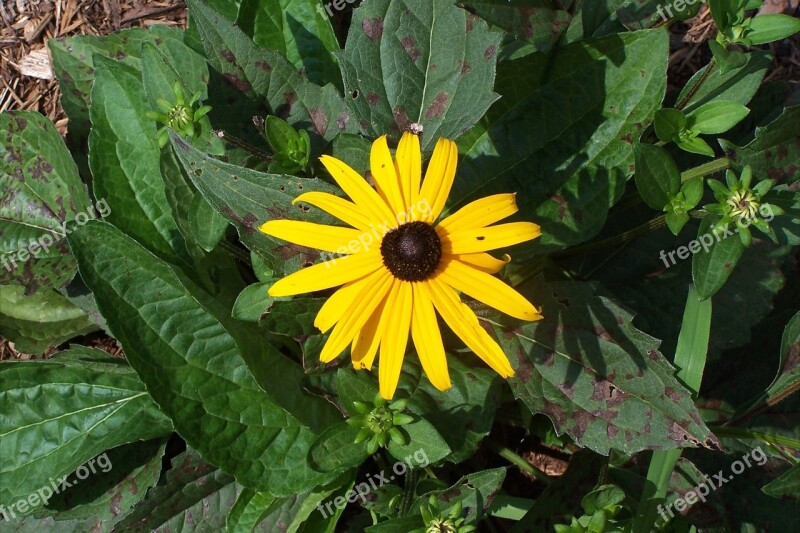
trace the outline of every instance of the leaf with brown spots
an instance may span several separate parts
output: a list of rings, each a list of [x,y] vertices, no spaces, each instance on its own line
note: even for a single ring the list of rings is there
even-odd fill
[[[278,114],[296,128],[304,128],[329,141],[341,132],[358,133],[357,122],[349,120],[349,116],[344,100],[333,85],[320,86],[310,82],[304,73],[300,71],[278,50],[260,47],[232,21],[228,19],[201,0],[188,0],[191,17],[195,21],[211,67],[216,70],[240,91],[255,99],[264,100],[273,114]]]
[[[632,315],[607,298],[595,296],[593,285],[583,283],[561,283],[534,287],[530,299],[543,307],[544,320],[520,326],[507,335],[498,335],[507,354],[518,354],[511,358],[516,369],[525,368],[525,380],[519,375],[508,380],[515,395],[534,413],[544,413],[552,420],[558,433],[566,432],[580,445],[607,455],[612,448],[630,453],[648,449],[665,449],[689,446],[715,447],[716,439],[700,419],[689,392],[674,376],[675,370],[658,350],[659,341],[637,330],[632,324]]]
[[[570,13],[562,8],[563,2],[552,0],[471,0],[464,2],[466,9],[487,21],[507,31],[519,39],[530,42],[536,51],[545,52],[551,49],[558,41],[569,26],[572,19]]]
[[[28,294],[51,287],[62,288],[75,276],[76,265],[64,238],[65,226],[73,226],[75,217],[79,212],[84,216],[91,216],[89,197],[68,150],[52,123],[40,114],[32,112],[9,112],[0,114],[0,285],[11,284],[24,286]]]
[[[366,124],[367,131],[374,136],[388,134],[396,140],[414,122],[423,125],[422,144],[424,150],[431,149],[439,137],[455,139],[475,124],[498,97],[493,90],[498,49],[502,33],[490,32],[487,23],[473,17],[449,0],[418,2],[410,0],[371,0],[355,10],[344,51],[338,54],[344,80],[345,94],[355,96],[346,100],[356,118]]]

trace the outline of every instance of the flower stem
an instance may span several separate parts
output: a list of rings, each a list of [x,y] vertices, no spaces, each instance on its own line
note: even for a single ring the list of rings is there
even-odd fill
[[[490,448],[504,458],[524,472],[547,484],[551,482],[550,478],[543,472],[510,449],[506,447],[494,443],[490,443]]]
[[[709,162],[687,170],[681,173],[681,182],[684,183],[694,178],[711,174],[730,168],[731,160],[726,157],[722,157]]]
[[[414,498],[418,477],[417,471],[410,468],[408,468],[405,474],[405,481],[400,516],[406,516],[410,511]]]

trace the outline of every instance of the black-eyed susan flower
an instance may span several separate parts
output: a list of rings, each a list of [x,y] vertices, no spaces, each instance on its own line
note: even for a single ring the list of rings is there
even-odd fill
[[[453,184],[458,156],[454,141],[439,139],[423,180],[419,137],[407,132],[402,138],[393,161],[385,135],[372,144],[370,165],[375,188],[344,162],[326,155],[320,160],[351,201],[323,192],[307,192],[294,200],[318,207],[352,227],[329,226],[302,221],[271,220],[260,227],[264,233],[288,241],[339,255],[285,277],[270,287],[269,294],[275,297],[296,295],[341,286],[325,303],[315,318],[315,326],[324,333],[332,331],[320,355],[322,362],[331,362],[350,345],[352,362],[356,369],[370,369],[380,349],[379,371],[380,395],[388,400],[394,397],[410,333],[425,373],[436,388],[444,391],[451,386],[437,312],[467,347],[504,378],[512,376],[514,371],[498,343],[480,326],[477,316],[460,298],[459,291],[515,318],[531,321],[542,318],[536,308],[517,292],[494,276],[510,259],[497,259],[486,252],[534,239],[540,235],[540,226],[530,222],[495,223],[517,212],[515,194],[499,194],[476,200],[437,223]]]

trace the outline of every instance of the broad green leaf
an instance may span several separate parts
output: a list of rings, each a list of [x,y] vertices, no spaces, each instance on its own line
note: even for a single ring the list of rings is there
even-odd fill
[[[22,284],[29,294],[49,287],[60,288],[68,283],[75,275],[75,263],[64,237],[76,224],[98,216],[90,201],[78,174],[78,170],[55,127],[46,117],[34,112],[14,111],[0,113],[0,130],[3,139],[0,143],[0,251],[0,284]]]
[[[687,121],[685,115],[679,110],[671,108],[662,108],[657,111],[654,118],[654,128],[659,140],[666,143],[671,142],[676,140],[681,132],[686,129],[686,125]]]
[[[401,431],[408,436],[407,444],[401,445],[389,440],[387,448],[388,453],[398,461],[403,461],[410,468],[421,468],[440,461],[450,456],[451,450],[447,443],[437,429],[425,418],[421,417],[417,420],[401,427]]]
[[[779,371],[774,381],[767,389],[767,403],[772,406],[800,388],[800,311],[792,317],[784,330],[781,343]]]
[[[164,257],[188,257],[186,245],[173,216],[160,166],[161,151],[155,139],[156,123],[143,115],[149,108],[139,72],[119,62],[96,55],[94,60],[96,81],[93,86],[91,111],[92,129],[89,138],[89,162],[94,178],[94,192],[97,197],[106,200],[112,211],[107,220],[151,250]]]
[[[370,170],[370,158],[371,144],[368,139],[360,136],[349,134],[341,134],[335,138],[332,144],[332,156],[346,163],[363,176]]]
[[[78,480],[74,471],[68,480],[73,486],[52,497],[47,508],[42,508],[33,514],[13,521],[4,526],[4,531],[35,533],[51,531],[82,533],[89,531],[100,533],[110,533],[117,522],[126,516],[134,505],[145,497],[148,491],[155,486],[160,476],[164,449],[163,441],[153,440],[124,445],[105,452],[93,460],[103,464],[86,480]],[[109,464],[114,465],[110,471],[104,473],[101,469]]]
[[[292,201],[300,194],[311,191],[322,191],[334,193],[336,189],[317,179],[306,179],[285,175],[267,174],[221,162],[200,152],[178,137],[173,135],[172,146],[186,173],[204,197],[218,212],[235,225],[244,244],[263,257],[268,267],[276,273],[289,273],[308,263],[314,263],[320,257],[318,251],[269,237],[257,229],[268,220],[282,218],[298,219],[331,224],[333,218],[304,204],[292,205]]]
[[[237,25],[252,38],[256,45],[264,49],[279,51],[298,69],[303,69],[311,82],[320,85],[329,82],[338,83],[340,79],[338,68],[331,53],[340,49],[329,18],[319,0],[242,0],[237,17]]]
[[[764,493],[777,498],[785,498],[787,497],[797,499],[800,494],[800,464],[796,464],[779,477],[762,488]]]
[[[474,524],[482,518],[492,499],[500,490],[506,475],[506,467],[489,469],[477,472],[464,476],[457,482],[448,488],[430,492],[420,496],[410,508],[416,510],[428,503],[431,496],[435,498],[441,511],[445,514],[460,502],[462,506],[462,514],[467,524]]]
[[[65,476],[105,450],[122,444],[165,436],[171,432],[172,424],[160,411],[135,373],[120,359],[115,359],[98,350],[86,348],[75,348],[47,360],[0,363],[0,399],[4,405],[17,405],[17,409],[9,410],[0,418],[0,432],[4,452],[0,458],[0,504],[9,505],[51,484],[51,480]]]
[[[800,106],[785,108],[779,117],[765,126],[756,128],[754,140],[741,147],[725,140],[720,140],[720,144],[726,153],[734,162],[734,166],[738,171],[745,166],[750,165],[757,179],[771,178],[778,183],[792,184],[800,180],[800,126]]]
[[[688,152],[711,157],[715,155],[713,148],[704,140],[698,137],[694,137],[676,143],[678,147]]]
[[[544,413],[550,418],[559,434],[566,432],[579,444],[606,456],[612,448],[628,453],[647,449],[663,449],[691,446],[711,447],[717,441],[699,417],[690,393],[674,376],[675,370],[658,350],[659,341],[632,327],[632,315],[607,298],[594,296],[593,285],[568,283],[543,286],[537,283],[530,300],[543,307],[543,320],[499,332],[498,336],[517,373],[508,381],[515,395],[534,413]]]
[[[258,322],[264,314],[266,314],[273,301],[272,297],[268,295],[267,291],[272,282],[259,282],[245,288],[238,296],[232,311],[232,317],[241,320],[251,322]]]
[[[90,126],[89,107],[92,86],[95,76],[94,54],[118,60],[138,70],[141,68],[142,47],[145,42],[155,44],[169,58],[189,87],[192,92],[204,89],[203,77],[207,78],[207,69],[204,59],[189,48],[183,42],[183,32],[178,29],[160,25],[154,25],[147,29],[135,28],[101,36],[80,35],[58,40],[49,40],[48,44],[53,60],[54,71],[59,81],[62,97],[62,104],[70,120],[69,133],[71,138],[84,139],[89,135]]]
[[[609,207],[621,196],[626,179],[632,174],[634,161],[633,144],[652,119],[664,96],[667,55],[667,35],[659,29],[625,34],[581,42],[558,49],[547,55],[536,54],[500,64],[496,89],[504,97],[491,108],[485,119],[458,142],[463,155],[448,206],[450,211],[470,200],[495,193],[518,192],[517,201],[523,218],[533,220],[542,226],[542,237],[532,245],[517,248],[514,258],[524,259],[546,248],[559,248],[591,238],[604,224]]]
[[[97,329],[92,320],[80,309],[59,293],[53,290],[26,296],[22,286],[0,286],[0,335],[14,342],[17,349],[23,352],[40,355],[51,347],[59,345],[72,338],[89,333]]]
[[[333,85],[319,86],[312,84],[278,51],[261,49],[240,29],[201,0],[188,0],[188,5],[195,21],[210,64],[235,87],[252,98],[265,101],[272,113],[286,120],[294,126],[316,132],[321,137],[329,141],[342,131],[357,131],[341,96]]]
[[[234,505],[231,509],[227,516],[225,530],[231,533],[251,533],[275,507],[281,506],[282,500],[275,497],[265,492],[258,492],[251,489],[245,489],[240,492]]]
[[[205,462],[197,451],[189,449],[173,459],[163,481],[140,502],[127,517],[118,524],[114,530],[130,532],[139,532],[224,531],[226,515],[236,501],[237,494],[243,490],[235,481],[233,477],[214,466]]]
[[[700,106],[691,112],[688,116],[689,122],[688,126],[690,130],[705,134],[719,134],[729,130],[746,117],[749,113],[749,109],[743,105],[735,102],[720,100],[716,100]]]
[[[267,310],[267,314],[261,318],[265,326],[270,332],[280,335],[288,336],[296,339],[321,333],[313,325],[314,319],[326,299],[321,298],[295,297],[284,301],[274,301]]]
[[[546,52],[554,46],[569,25],[572,17],[570,13],[562,7],[562,2],[555,0],[479,0],[465,2],[463,6],[472,13],[509,32],[515,37],[532,43],[536,51]]]
[[[267,490],[276,495],[289,495],[321,482],[326,478],[310,472],[306,459],[307,451],[315,435],[294,416],[288,413],[259,387],[242,358],[243,352],[221,322],[195,299],[173,270],[114,227],[104,223],[91,223],[70,237],[83,279],[92,290],[114,336],[120,341],[132,366],[148,385],[150,392],[166,414],[172,418],[180,435],[209,460],[235,475],[240,482],[254,489]],[[302,403],[302,391],[281,391],[288,403]]]
[[[680,189],[680,170],[671,155],[662,148],[652,145],[636,143],[635,148],[635,180],[638,191],[646,203],[652,208],[661,212]]]
[[[752,31],[745,36],[753,45],[757,45],[769,43],[787,38],[800,31],[800,19],[792,16],[781,14],[763,14],[752,19],[750,23],[750,30]]]
[[[739,238],[735,233],[737,229],[733,223],[728,226],[728,231],[734,231],[733,235],[726,235],[722,229],[713,232],[714,223],[720,218],[710,215],[702,219],[698,232],[697,242],[701,245],[696,247],[698,251],[689,250],[693,253],[692,260],[692,277],[701,300],[711,297],[724,285],[740,258],[744,250],[744,246]],[[681,254],[680,248],[678,252],[679,258]]]
[[[414,123],[424,126],[421,142],[424,151],[431,150],[439,137],[455,139],[475,124],[498,97],[493,91],[496,61],[501,34],[490,32],[487,24],[455,6],[451,0],[433,0],[427,3],[408,0],[371,0],[355,10],[344,51],[338,55],[343,75],[346,99],[363,129],[375,138],[386,133],[396,139]]]
[[[74,471],[66,480],[73,486],[55,496],[37,514],[52,514],[60,522],[66,520],[81,520],[90,521],[92,527],[99,531],[111,531],[114,524],[128,514],[135,504],[142,500],[150,489],[155,486],[161,474],[162,460],[166,444],[166,440],[152,440],[144,442],[136,442],[111,449],[95,458],[96,471],[88,478],[82,481]]]
[[[309,458],[315,470],[322,472],[338,472],[358,466],[369,457],[366,442],[354,443],[358,430],[343,421],[330,427],[320,434],[312,445],[309,451]]]
[[[189,224],[192,234],[198,245],[208,252],[214,249],[222,238],[229,224],[228,220],[215,210],[205,199],[202,194],[197,193],[192,199],[190,205],[188,214]]]
[[[772,61],[772,55],[768,52],[754,50],[745,55],[746,61],[741,68],[723,73],[716,63],[711,63],[698,71],[687,83],[681,91],[676,100],[677,105],[686,112],[690,112],[701,105],[712,101],[721,100],[747,104],[756,93]]]

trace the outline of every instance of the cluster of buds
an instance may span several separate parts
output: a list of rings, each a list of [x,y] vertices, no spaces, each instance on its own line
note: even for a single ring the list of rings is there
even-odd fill
[[[171,103],[162,98],[157,100],[159,111],[147,111],[146,116],[164,125],[157,131],[157,139],[162,149],[168,142],[169,138],[168,129],[172,129],[183,137],[195,138],[200,134],[199,121],[213,109],[206,105],[195,108],[199,102],[202,93],[196,92],[187,102],[182,83],[176,81],[173,86],[173,94],[176,102]]]
[[[346,420],[347,424],[355,428],[359,428],[354,443],[367,442],[367,450],[369,454],[374,454],[380,447],[384,447],[391,441],[398,445],[407,445],[407,435],[399,428],[412,422],[413,418],[409,415],[402,412],[407,404],[407,400],[397,400],[389,403],[378,395],[374,400],[372,405],[357,401],[352,403],[356,415]]]

